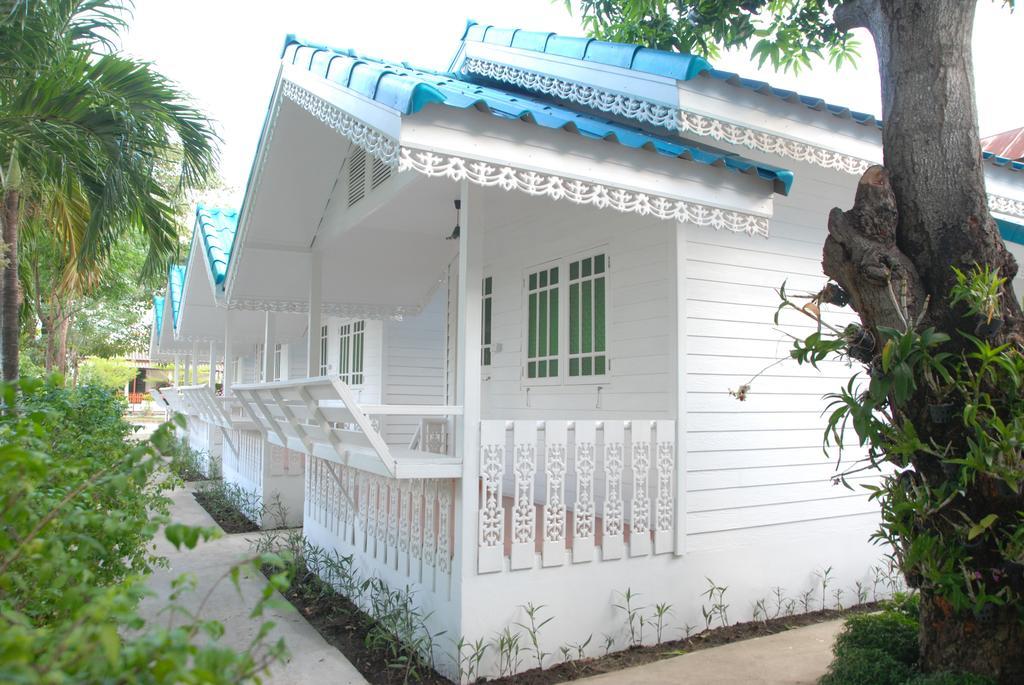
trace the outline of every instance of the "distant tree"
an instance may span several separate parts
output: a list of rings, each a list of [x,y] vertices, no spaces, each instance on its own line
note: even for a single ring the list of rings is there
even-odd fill
[[[122,360],[97,357],[85,359],[80,366],[79,375],[79,385],[93,385],[112,390],[121,390],[138,374],[138,368]]]
[[[798,70],[820,56],[837,65],[858,56],[850,31],[862,27],[870,33],[878,55],[884,123],[882,133],[885,167],[873,167],[863,175],[851,211],[832,210],[823,255],[824,272],[840,286],[821,293],[842,293],[835,301],[849,300],[862,322],[831,340],[804,341],[794,354],[807,362],[829,352],[860,359],[870,370],[869,390],[839,392],[831,419],[837,434],[847,421],[870,448],[872,461],[895,463],[903,474],[885,479],[877,495],[883,510],[882,537],[892,542],[910,583],[922,590],[921,657],[927,671],[969,671],[997,676],[1001,682],[1024,683],[1024,404],[1022,398],[1024,320],[1011,283],[1019,268],[1002,241],[989,211],[979,140],[970,45],[976,4],[973,0],[581,0],[583,21],[595,37],[713,55],[723,48],[750,46],[755,57],[778,68]],[[1006,45],[1007,70],[1016,69],[1016,45]]]
[[[178,227],[175,217],[175,189],[161,184],[154,172],[161,164],[176,162],[178,187],[200,186],[210,177],[216,161],[215,138],[209,120],[190,104],[185,94],[148,64],[117,54],[115,40],[126,25],[130,5],[118,0],[0,0],[0,192],[3,198],[2,233],[7,255],[3,273],[2,342],[3,374],[6,379],[17,377],[21,312],[18,247],[21,225],[27,215],[37,215],[74,259],[68,262],[68,277],[94,274],[124,235],[144,235],[149,246],[145,274],[160,273],[179,248]]]

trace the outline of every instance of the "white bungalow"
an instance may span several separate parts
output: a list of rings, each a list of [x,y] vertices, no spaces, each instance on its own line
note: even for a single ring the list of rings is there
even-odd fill
[[[630,46],[470,24],[448,73],[427,72],[289,38],[222,281],[210,280],[211,293],[221,335],[210,333],[210,357],[224,356],[224,402],[238,401],[262,440],[305,455],[304,534],[313,543],[353,557],[357,569],[413,594],[433,633],[487,640],[524,618],[523,604],[544,605],[543,651],[594,637],[586,653],[600,653],[602,633],[626,648],[621,592],[641,593],[641,605],[672,604],[672,627],[702,626],[708,580],[725,587],[730,620],[750,619],[754,603],[779,586],[791,599],[818,587],[815,602],[855,601],[855,585],[869,586],[884,551],[868,543],[879,514],[864,493],[832,485],[836,464],[822,457],[822,395],[839,387],[853,371],[839,362],[825,363],[821,374],[785,361],[758,376],[744,402],[729,395],[789,351],[788,333],[807,332],[813,323],[793,313],[772,325],[779,284],[813,293],[821,287],[820,253],[829,208],[850,206],[859,173],[881,157],[879,128],[873,118],[715,70],[701,58]],[[1024,236],[1024,165],[994,158],[988,184],[1007,239]],[[853,321],[852,312],[826,307],[830,321]],[[830,589],[823,601],[816,573],[828,568]],[[490,650],[481,673],[497,673],[496,652]],[[241,319],[262,321],[259,342]],[[458,676],[450,659],[438,660],[440,670]],[[178,323],[187,340],[190,311]]]

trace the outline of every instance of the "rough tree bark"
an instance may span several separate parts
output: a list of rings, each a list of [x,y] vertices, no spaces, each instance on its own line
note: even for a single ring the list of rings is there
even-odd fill
[[[846,289],[868,335],[861,342],[858,356],[867,362],[877,353],[878,325],[902,329],[922,314],[922,326],[932,326],[953,336],[952,351],[967,345],[958,330],[974,330],[961,309],[950,306],[949,293],[956,280],[952,265],[966,271],[983,263],[997,268],[1007,282],[1000,297],[1003,328],[990,336],[995,343],[1024,341],[1024,322],[1011,283],[1018,266],[1007,250],[988,211],[974,97],[971,40],[975,2],[968,0],[847,0],[834,14],[840,29],[863,27],[871,33],[878,53],[882,89],[884,168],[874,166],[863,175],[851,211],[832,210],[823,257],[824,272]],[[993,607],[993,614],[983,617],[954,612],[944,599],[922,584],[921,659],[925,671],[964,670],[993,675],[1002,683],[1024,683],[1024,629],[1018,607]],[[922,390],[905,411],[923,438],[965,450],[965,437],[931,421],[927,404],[937,401]],[[981,481],[964,499],[1014,512],[1024,510],[1024,498],[1019,491],[999,504]],[[936,459],[922,453],[911,461],[924,480],[937,483],[948,476]],[[998,558],[998,550],[989,550],[992,559]]]
[[[4,204],[3,239],[5,247],[6,262],[3,269],[3,307],[0,328],[2,332],[2,371],[4,380],[15,380],[18,376],[18,363],[19,351],[21,291],[18,273],[18,241],[20,194],[18,190],[8,189],[4,196]]]

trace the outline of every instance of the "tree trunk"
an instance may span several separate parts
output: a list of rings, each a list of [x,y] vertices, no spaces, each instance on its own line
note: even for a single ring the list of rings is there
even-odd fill
[[[21,295],[18,271],[18,240],[20,197],[19,191],[10,189],[5,192],[4,204],[3,240],[5,244],[7,261],[3,271],[3,292],[2,331],[2,371],[4,380],[10,381],[18,378]]]
[[[950,305],[949,291],[956,281],[952,266],[968,273],[976,264],[994,266],[1007,281],[1000,294],[1001,331],[984,335],[993,343],[1024,342],[1024,322],[1011,283],[1018,266],[1004,245],[988,210],[975,104],[971,48],[975,3],[968,0],[849,0],[837,9],[835,19],[840,28],[866,27],[872,35],[877,49],[882,88],[884,167],[872,167],[863,176],[851,211],[832,210],[823,256],[824,271],[848,292],[865,330],[853,354],[867,363],[878,355],[879,325],[904,330],[920,322],[951,335],[950,352],[966,349],[970,343],[958,331],[975,331],[962,308]],[[927,671],[967,671],[991,675],[1003,683],[1024,683],[1024,630],[1018,608],[987,606],[985,615],[958,613],[920,579],[910,577],[911,584],[921,584],[921,666]],[[893,419],[911,421],[925,443],[951,444],[954,454],[966,454],[966,436],[932,421],[927,405],[939,402],[925,387]],[[910,459],[914,469],[928,485],[939,485],[951,477],[938,459],[920,453]],[[993,504],[973,485],[963,497],[971,513]],[[1010,512],[1024,510],[1024,498],[1017,492],[1000,505]],[[986,550],[987,558],[999,558],[1000,550]]]
[[[68,368],[67,347],[68,336],[73,314],[63,315],[62,311],[62,318],[59,324],[59,339],[57,349],[57,357],[56,361],[58,370],[61,374],[66,376]]]

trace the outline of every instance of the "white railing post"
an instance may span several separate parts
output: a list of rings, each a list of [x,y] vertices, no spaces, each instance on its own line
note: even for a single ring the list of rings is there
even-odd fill
[[[456,509],[454,547],[455,561],[452,574],[459,581],[477,572],[477,542],[478,536],[481,372],[480,363],[481,328],[481,310],[480,305],[486,224],[484,195],[487,191],[464,180],[460,183],[459,248],[458,311],[456,343],[457,359],[456,404],[463,406],[463,415],[455,420],[455,454],[462,457],[462,478],[458,485],[454,504]]]
[[[211,391],[215,391],[216,385],[216,343],[211,340],[209,347],[209,374],[208,385]]]
[[[314,248],[310,255],[308,328],[307,335],[307,378],[319,377],[321,361],[320,359],[321,300],[322,283],[321,279],[322,257],[320,252]]]
[[[685,381],[687,370],[687,261],[688,257],[687,242],[690,226],[681,222],[676,225],[675,238],[675,311],[676,327],[675,336],[676,358],[673,371],[676,389],[676,403],[674,481],[674,553],[681,556],[686,550],[686,481],[687,389]]]
[[[263,360],[256,360],[257,364],[262,363],[263,371],[263,376],[262,381],[266,383],[272,382],[274,378],[273,359],[274,361],[274,348],[276,337],[276,319],[273,311],[265,311],[265,324],[263,354]]]
[[[234,355],[231,348],[232,344],[232,310],[228,309],[225,313],[224,351],[223,360],[223,370],[222,393],[223,397],[229,397],[231,386],[237,379],[233,378]]]

